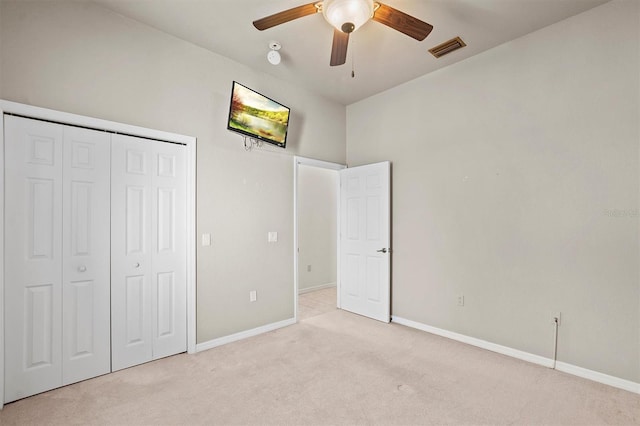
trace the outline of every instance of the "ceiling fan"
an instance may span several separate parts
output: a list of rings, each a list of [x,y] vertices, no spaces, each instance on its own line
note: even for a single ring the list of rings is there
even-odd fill
[[[306,16],[317,13],[322,13],[325,19],[334,27],[334,31],[330,64],[332,66],[342,65],[346,62],[347,48],[350,34],[371,19],[394,29],[419,41],[423,41],[432,30],[433,26],[394,8],[372,0],[323,0],[295,7],[254,21],[253,25],[260,31]]]

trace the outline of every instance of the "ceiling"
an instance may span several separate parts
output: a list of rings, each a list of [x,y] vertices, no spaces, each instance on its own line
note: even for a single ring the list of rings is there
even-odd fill
[[[336,102],[347,105],[474,55],[496,46],[604,3],[609,0],[387,0],[383,3],[429,23],[435,28],[421,43],[380,23],[371,20],[351,35],[346,65],[329,67],[333,30],[320,14],[310,15],[260,32],[251,25],[254,20],[310,2],[306,0],[95,0],[94,2],[114,11],[243,64],[251,68],[306,88]],[[459,35],[468,46],[439,59],[433,58],[428,49]],[[266,58],[271,40],[281,43],[282,62],[276,66],[270,64]],[[351,77],[352,66],[355,71],[355,78]]]

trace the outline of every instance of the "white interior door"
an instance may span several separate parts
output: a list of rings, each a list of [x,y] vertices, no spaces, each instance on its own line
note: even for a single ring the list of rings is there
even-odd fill
[[[63,185],[63,339],[62,353],[63,365],[62,385],[68,384],[107,373],[111,370],[110,327],[110,135],[104,132],[74,127],[64,126],[63,154],[64,158]]]
[[[111,238],[112,358],[113,371],[152,360],[151,263],[151,240],[152,224],[150,215],[151,209],[151,154],[148,150],[148,143],[128,136],[114,135],[112,139],[112,229]]]
[[[62,291],[62,166],[63,130],[59,125],[5,115],[5,196],[8,201],[5,205],[5,403],[53,388],[61,385],[62,373],[61,343],[62,339]]]
[[[342,309],[385,322],[390,322],[390,162],[383,162],[374,164],[344,169],[340,171],[340,302]]]
[[[112,367],[114,371],[186,350],[186,184],[184,146],[148,140],[115,134],[112,138],[112,243],[111,247],[112,275]]]
[[[151,182],[154,196],[151,219],[153,224],[152,241],[152,274],[153,289],[152,294],[153,320],[153,360],[185,351],[187,343],[186,284],[186,168],[185,146],[176,144],[154,142],[153,156],[155,167]]]
[[[145,141],[140,150],[119,148],[124,156],[114,168],[131,172],[117,180],[112,192],[121,196],[119,205],[111,206],[110,133],[55,123],[60,120],[84,126],[105,126],[105,122],[8,102],[0,101],[4,113],[3,162],[3,277],[0,281],[3,303],[3,325],[0,334],[4,349],[0,357],[0,405],[47,390],[108,372],[111,368],[110,234],[112,225],[118,222],[123,230],[119,241],[114,237],[123,254],[114,258],[121,271],[120,287],[114,278],[114,295],[129,301],[122,309],[114,308],[113,323],[121,322],[113,341],[129,339],[130,347],[136,347],[136,339],[151,343],[141,362],[184,351],[187,346],[187,273],[189,277],[190,302],[194,304],[194,245],[191,222],[194,194],[185,192],[196,182],[193,173],[195,138],[142,129],[145,136],[179,142],[187,145]],[[141,129],[110,122],[109,127],[121,133],[136,133]],[[190,344],[195,348],[195,317],[189,316]],[[42,119],[28,119],[10,115],[8,111],[22,115],[33,115]],[[141,259],[139,272],[128,262]],[[129,360],[114,363],[114,369],[123,368]],[[147,175],[137,183],[135,175]],[[151,150],[141,157],[135,154]],[[135,281],[141,277],[141,286]]]
[[[109,137],[105,133],[17,117],[5,116],[5,196],[7,200],[5,226],[5,319],[6,351],[5,402],[106,373],[110,371],[109,225]]]

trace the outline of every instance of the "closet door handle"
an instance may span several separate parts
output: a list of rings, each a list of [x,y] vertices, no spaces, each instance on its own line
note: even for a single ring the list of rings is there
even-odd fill
[[[139,264],[138,262],[134,264],[134,268],[139,268],[140,266],[140,262]]]
[[[81,273],[86,271],[87,269],[85,265],[80,265],[82,266],[79,266],[77,270],[79,271],[77,272],[81,272]]]

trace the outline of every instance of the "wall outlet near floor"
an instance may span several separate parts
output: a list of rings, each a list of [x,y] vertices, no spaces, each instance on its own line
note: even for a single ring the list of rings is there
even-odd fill
[[[268,237],[267,239],[269,243],[273,243],[278,241],[278,233],[275,231],[271,231],[269,232],[268,233]]]
[[[561,324],[561,312],[555,312],[557,313],[552,313],[550,317],[550,322],[552,323],[556,323],[557,321],[557,325],[560,326]]]
[[[457,297],[457,305],[462,307],[463,305],[464,307],[464,297],[465,296],[461,295]]]
[[[256,302],[257,298],[257,292],[256,290],[252,290],[251,292],[250,290],[249,298],[250,302]]]

